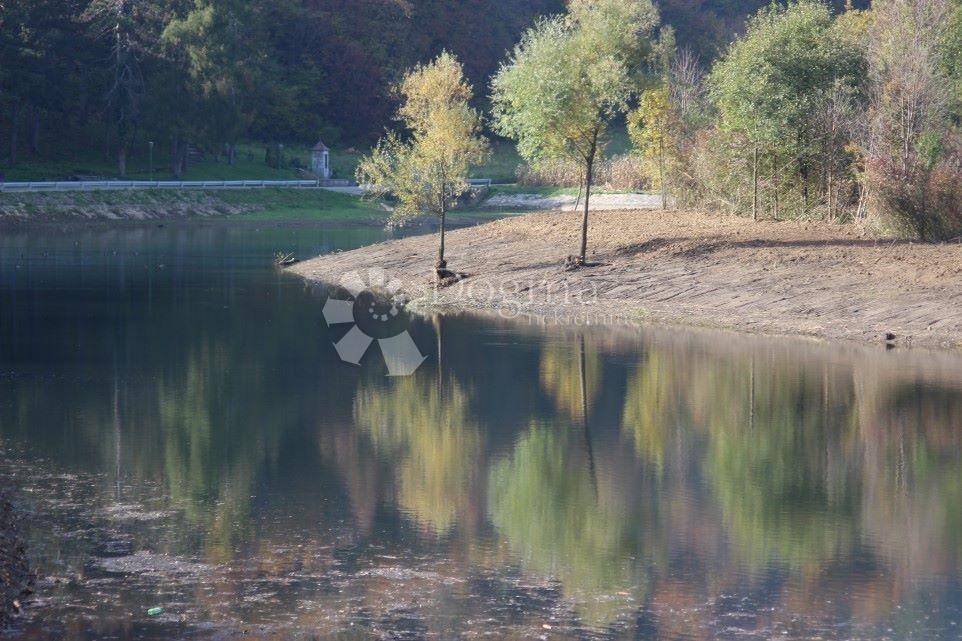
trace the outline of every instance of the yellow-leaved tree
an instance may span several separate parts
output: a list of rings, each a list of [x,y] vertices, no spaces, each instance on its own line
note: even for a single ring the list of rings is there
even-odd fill
[[[378,143],[370,156],[362,160],[357,171],[358,180],[375,198],[390,197],[396,201],[393,218],[401,220],[432,214],[440,218],[440,232],[438,258],[435,267],[439,280],[449,276],[445,254],[445,233],[447,212],[471,188],[468,180],[470,169],[485,162],[489,154],[489,143],[481,134],[480,115],[470,105],[474,90],[464,77],[462,65],[453,54],[445,52],[431,63],[417,66],[407,74],[397,88],[403,102],[397,116],[407,130],[404,136],[392,131]]]
[[[660,190],[663,209],[667,208],[667,202],[672,173],[676,170],[678,151],[677,141],[680,128],[680,122],[671,101],[668,88],[664,85],[643,92],[637,108],[628,115],[628,129],[631,140],[641,155],[648,173],[652,178],[652,187]]]

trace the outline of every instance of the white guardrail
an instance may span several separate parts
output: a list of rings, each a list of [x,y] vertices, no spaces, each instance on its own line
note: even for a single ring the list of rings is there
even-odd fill
[[[113,181],[74,181],[6,182],[0,183],[0,192],[73,191],[169,189],[239,189],[262,188],[315,188],[321,186],[330,186],[331,181],[303,180],[252,180],[228,181]]]

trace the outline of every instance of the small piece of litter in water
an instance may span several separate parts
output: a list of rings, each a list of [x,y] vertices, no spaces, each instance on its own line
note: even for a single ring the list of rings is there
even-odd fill
[[[544,624],[543,623],[542,628],[546,630],[551,630],[552,628],[552,626],[548,624]]]
[[[148,610],[147,612],[148,616],[157,616],[163,613],[164,609],[161,607],[154,607],[149,609]]]

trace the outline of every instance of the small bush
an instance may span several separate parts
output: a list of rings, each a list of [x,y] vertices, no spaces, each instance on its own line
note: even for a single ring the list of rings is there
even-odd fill
[[[934,169],[929,178],[929,189],[932,205],[932,212],[937,215],[939,222],[939,238],[944,239],[956,239],[962,236],[962,168],[956,163],[942,163]]]
[[[953,239],[962,234],[962,168],[957,157],[949,157],[940,161],[931,169],[926,169],[918,163],[910,163],[907,169],[898,160],[890,157],[876,157],[869,159],[866,167],[872,201],[873,210],[883,223],[897,232],[927,241]]]

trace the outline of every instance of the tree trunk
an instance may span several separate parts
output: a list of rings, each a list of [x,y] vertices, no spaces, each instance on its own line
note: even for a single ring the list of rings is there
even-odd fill
[[[867,190],[865,184],[863,183],[859,185],[859,197],[856,214],[856,219],[861,220],[866,217],[867,195]]]
[[[659,152],[659,169],[661,186],[661,206],[662,210],[667,210],[667,188],[665,172],[664,149],[664,143],[659,143],[660,147]]]
[[[776,153],[773,159],[773,171],[772,175],[774,208],[774,219],[779,221],[780,211],[780,197],[779,190],[780,188],[778,176],[778,157]]]
[[[118,150],[117,160],[118,164],[118,171],[121,178],[126,177],[127,173],[127,150],[125,145],[121,145]]]
[[[587,260],[588,225],[589,221],[589,211],[591,191],[593,180],[593,168],[595,157],[595,144],[593,143],[591,152],[587,161],[586,182],[585,196],[581,234],[580,261],[582,265],[586,264]]]
[[[31,154],[36,157],[39,156],[40,150],[41,117],[39,111],[35,111],[32,116],[30,134],[30,146]]]
[[[803,210],[807,215],[809,208],[809,174],[807,166],[800,164],[799,173],[802,185],[803,203]]]
[[[589,411],[587,391],[586,358],[585,339],[584,334],[580,338],[580,354],[579,363],[580,385],[583,429],[585,440],[586,452],[589,464],[589,471],[595,495],[598,493],[596,468],[591,437],[589,422]]]
[[[439,244],[438,257],[438,271],[446,268],[445,253],[446,212],[446,206],[442,198],[440,220]]]
[[[759,189],[759,152],[757,144],[753,151],[753,189],[752,212],[752,217],[754,221],[758,221]]]
[[[18,128],[15,122],[11,127],[10,138],[9,163],[11,166],[15,166],[18,161]]]
[[[186,142],[181,139],[179,135],[175,135],[172,142],[171,153],[171,168],[173,176],[178,180],[182,180],[186,169],[187,146]]]
[[[12,167],[18,163],[18,148],[21,113],[21,106],[15,105],[12,112],[9,147],[9,163]]]
[[[834,188],[833,181],[833,174],[830,168],[827,174],[827,190],[828,212],[828,217],[830,222],[834,222],[835,216],[833,192]]]

